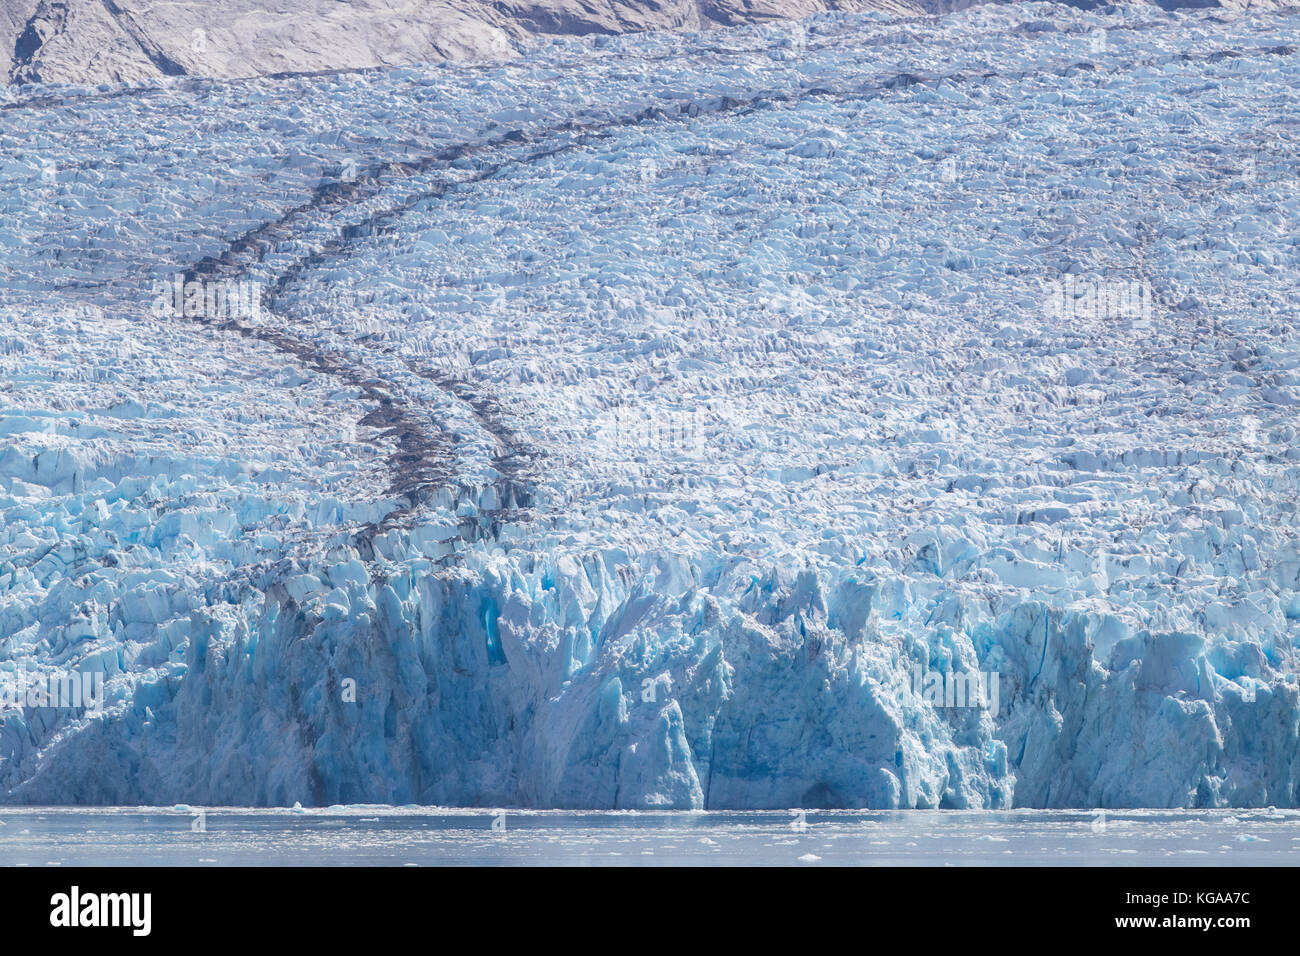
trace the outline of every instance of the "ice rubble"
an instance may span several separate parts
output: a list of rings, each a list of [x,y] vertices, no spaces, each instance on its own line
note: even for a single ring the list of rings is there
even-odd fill
[[[5,329],[0,338],[0,673],[104,672],[109,703],[102,717],[38,707],[0,713],[0,785],[8,802],[304,805],[357,802],[583,807],[1296,806],[1300,761],[1297,395],[1295,130],[1259,119],[1295,113],[1297,19],[984,7],[930,23],[838,14],[787,27],[556,43],[509,67],[399,69],[349,76],[11,97],[3,128]],[[272,289],[263,321],[205,324],[150,315],[152,281],[201,265],[204,276],[246,275]],[[1052,322],[1042,310],[1043,284],[1060,275],[1141,277],[1160,298],[1154,322]],[[943,673],[997,671],[1001,711],[934,707],[908,686],[915,666]]]

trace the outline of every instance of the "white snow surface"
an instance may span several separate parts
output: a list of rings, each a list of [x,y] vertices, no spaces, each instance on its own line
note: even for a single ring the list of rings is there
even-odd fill
[[[0,710],[0,795],[6,802],[312,806],[353,803],[599,808],[1295,806],[1300,802],[1298,296],[1300,18],[1127,7],[1095,13],[1037,4],[978,7],[937,20],[823,13],[801,24],[541,42],[523,59],[489,67],[411,66],[344,75],[239,81],[158,80],[139,87],[40,87],[0,92],[0,682],[91,672],[106,675],[104,711],[30,706]],[[264,284],[261,317],[208,322],[156,314],[154,282],[181,274]],[[1062,278],[1146,283],[1156,301],[1149,320],[1050,314],[1043,297]],[[914,671],[998,675],[999,709],[937,706],[910,684]]]

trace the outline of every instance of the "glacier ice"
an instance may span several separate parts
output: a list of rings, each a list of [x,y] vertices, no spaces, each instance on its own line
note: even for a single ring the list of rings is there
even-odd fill
[[[1281,12],[1241,18],[1127,7],[1098,13],[1038,5],[976,8],[933,21],[834,13],[806,21],[806,44],[792,50],[785,25],[545,43],[513,63],[230,82],[159,81],[135,90],[4,91],[0,377],[0,680],[102,673],[103,712],[31,706],[0,710],[0,793],[5,802],[302,806],[367,803],[603,808],[1296,806],[1300,795],[1300,538],[1297,534],[1297,140],[1292,127],[1258,121],[1295,113],[1300,20]],[[1064,276],[1141,279],[1158,302],[1150,324],[1045,315],[1043,285]],[[268,289],[265,315],[197,321],[153,313],[154,283],[180,274],[195,280],[247,279]],[[936,706],[911,685],[914,672],[998,675],[999,710]]]

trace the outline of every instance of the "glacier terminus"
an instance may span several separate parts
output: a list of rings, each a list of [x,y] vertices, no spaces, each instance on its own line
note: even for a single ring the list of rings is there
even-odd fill
[[[1294,808],[1300,805],[1300,281],[1300,20],[1295,12],[1015,3],[978,5],[939,17],[872,9],[700,30],[532,37],[513,56],[257,76],[145,75],[120,82],[11,84],[0,97],[0,803],[22,805],[321,807],[361,804],[586,811],[948,810]]]

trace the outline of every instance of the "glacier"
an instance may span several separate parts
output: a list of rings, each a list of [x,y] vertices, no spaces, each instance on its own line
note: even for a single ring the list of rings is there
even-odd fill
[[[1247,807],[1300,806],[1300,495],[1297,195],[1300,19],[1293,13],[985,5],[933,19],[843,13],[693,34],[541,39],[520,59],[479,65],[419,64],[335,75],[2,89],[0,118],[0,683],[102,674],[103,709],[22,705],[0,709],[0,802],[22,804],[319,806],[362,803],[586,809]],[[265,294],[253,315],[158,309],[156,288],[181,283],[254,282]],[[1121,280],[1150,288],[1150,316],[1044,309],[1064,280],[1077,290]],[[998,709],[937,704],[914,686],[914,673],[997,675]]]

